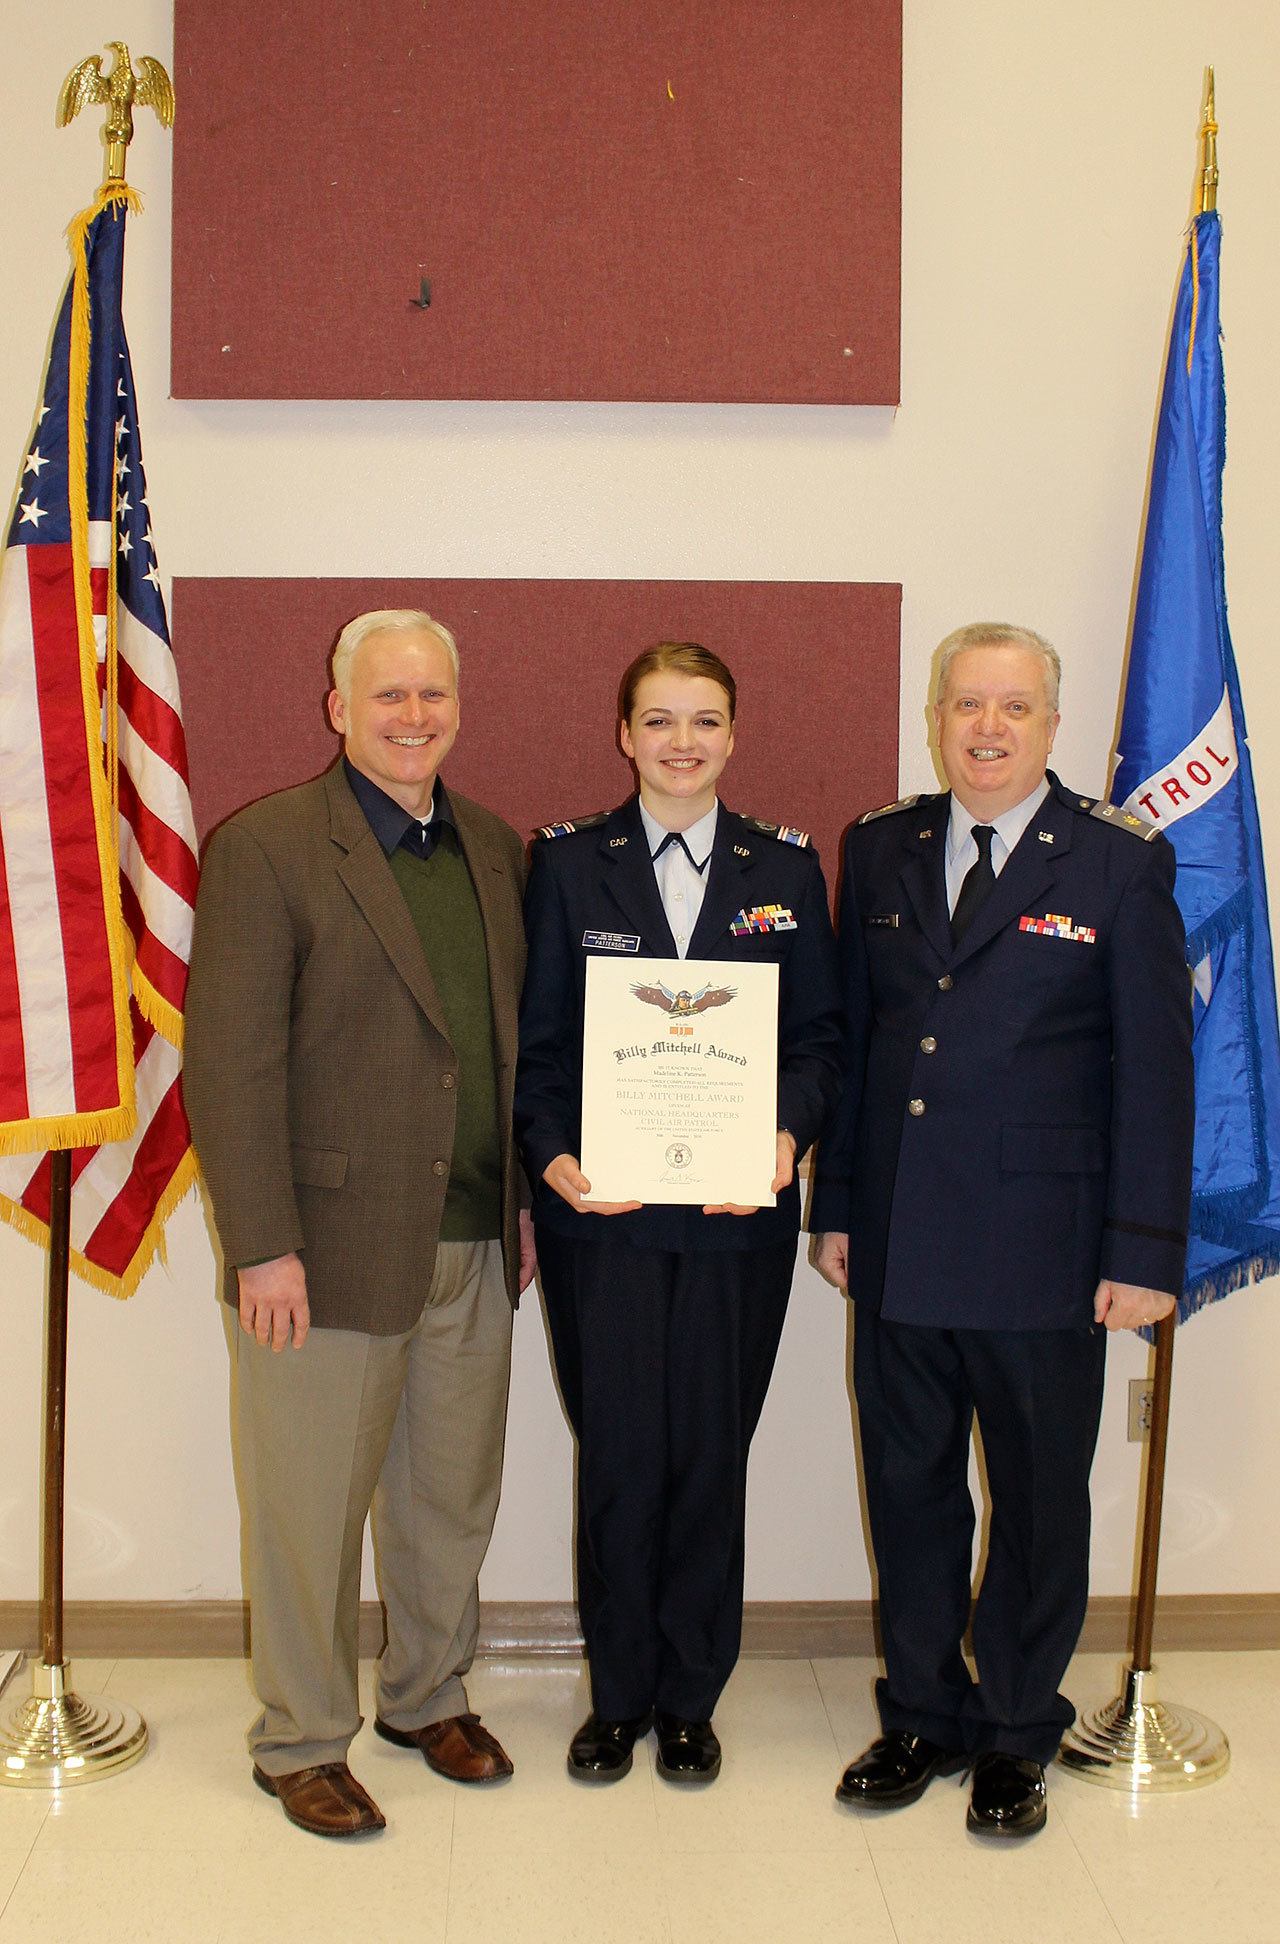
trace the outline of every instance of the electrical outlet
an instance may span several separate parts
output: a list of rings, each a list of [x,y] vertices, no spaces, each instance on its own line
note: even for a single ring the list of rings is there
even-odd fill
[[[1128,1399],[1128,1442],[1140,1442],[1146,1439],[1150,1434],[1153,1399],[1153,1386],[1150,1379],[1130,1379]]]

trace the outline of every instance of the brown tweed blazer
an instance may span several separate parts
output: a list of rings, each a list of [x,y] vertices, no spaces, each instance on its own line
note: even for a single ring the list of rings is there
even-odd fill
[[[457,1067],[436,989],[404,898],[339,763],[321,777],[253,803],[230,819],[211,839],[201,877],[186,1012],[184,1096],[226,1263],[225,1298],[238,1303],[236,1266],[299,1250],[305,1265],[312,1324],[389,1336],[410,1329],[422,1309],[432,1275],[453,1142]],[[450,799],[484,923],[492,996],[502,1155],[504,1258],[512,1302],[518,1294],[518,1168],[511,1131],[518,1002],[525,959],[521,907],[525,857],[517,834],[496,815],[451,791]]]

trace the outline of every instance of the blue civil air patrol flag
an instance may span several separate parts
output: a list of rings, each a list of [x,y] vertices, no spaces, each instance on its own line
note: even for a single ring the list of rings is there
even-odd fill
[[[1223,560],[1221,486],[1224,458],[1225,396],[1219,320],[1219,218],[1207,211],[1193,222],[1176,304],[1157,432],[1112,801],[1161,827],[1177,850],[1177,897],[1184,918],[1193,987],[1196,1124],[1189,1250],[1179,1320],[1244,1283],[1280,1271],[1280,1039],[1260,828],[1238,676],[1227,621]]]

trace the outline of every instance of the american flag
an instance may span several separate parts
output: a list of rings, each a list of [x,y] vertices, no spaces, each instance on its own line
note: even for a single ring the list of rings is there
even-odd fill
[[[162,1222],[195,1177],[180,1087],[182,1015],[197,876],[197,855],[178,691],[148,511],[132,373],[121,313],[124,233],[129,191],[108,189],[71,227],[73,270],[58,317],[33,437],[24,458],[0,573],[0,1157],[0,1213],[37,1241],[48,1236],[50,1150],[72,1148],[71,1262],[85,1278],[118,1295],[131,1294],[159,1245]]]

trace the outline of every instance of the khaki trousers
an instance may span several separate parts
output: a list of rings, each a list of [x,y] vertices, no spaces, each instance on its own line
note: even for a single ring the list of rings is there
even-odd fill
[[[238,1468],[251,1612],[253,1680],[263,1710],[248,1732],[252,1755],[264,1772],[277,1775],[344,1758],[358,1728],[357,1645],[363,1528],[371,1508],[379,1589],[386,1607],[388,1639],[377,1669],[377,1712],[394,1726],[409,1731],[467,1710],[463,1679],[474,1657],[478,1628],[478,1576],[492,1532],[500,1491],[512,1326],[499,1241],[440,1243],[427,1303],[412,1330],[389,1338],[333,1329],[313,1329],[300,1351],[271,1352],[245,1333],[228,1305]]]

